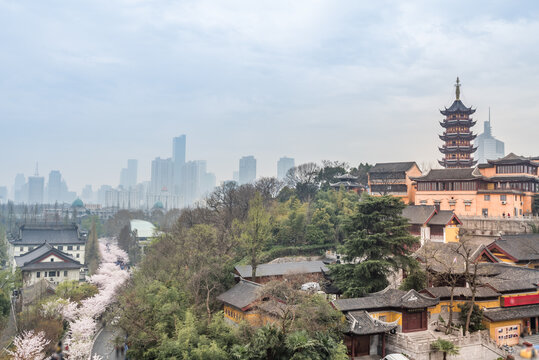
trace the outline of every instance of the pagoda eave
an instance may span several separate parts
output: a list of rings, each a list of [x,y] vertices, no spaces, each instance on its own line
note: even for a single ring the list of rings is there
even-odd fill
[[[460,159],[455,159],[453,162],[452,159],[441,159],[443,160],[438,160],[438,163],[442,166],[446,168],[454,168],[471,167],[476,165],[478,161],[471,159],[466,160]]]
[[[471,119],[450,120],[448,120],[444,119],[443,121],[439,122],[440,125],[445,128],[456,126],[460,126],[473,127],[476,123],[476,121]]]
[[[463,153],[472,153],[476,151],[478,147],[467,146],[469,147],[460,147],[456,146],[454,147],[439,147],[439,151],[444,154]]]
[[[452,134],[445,134],[439,135],[439,138],[444,141],[457,140],[461,140],[470,141],[475,139],[477,135],[476,135],[472,133],[466,134],[461,134],[456,133]]]

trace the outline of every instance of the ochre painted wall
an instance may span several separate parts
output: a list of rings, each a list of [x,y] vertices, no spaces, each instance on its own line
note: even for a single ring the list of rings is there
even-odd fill
[[[371,312],[370,314],[373,318],[387,322],[393,322],[398,320],[398,325],[402,327],[402,315],[400,312],[392,311],[386,311],[382,312]],[[380,319],[380,317],[385,317],[384,319]]]
[[[445,242],[459,242],[459,227],[453,225],[449,225],[445,227]]]

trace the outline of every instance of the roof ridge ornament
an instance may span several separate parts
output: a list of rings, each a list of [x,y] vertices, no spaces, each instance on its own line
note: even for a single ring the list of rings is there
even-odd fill
[[[460,100],[460,88],[461,84],[460,83],[459,77],[457,76],[455,87],[456,87],[456,92],[455,90],[456,96],[456,100]]]

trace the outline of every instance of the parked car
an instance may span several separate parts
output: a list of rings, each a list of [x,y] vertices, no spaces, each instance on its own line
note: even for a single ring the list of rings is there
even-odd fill
[[[395,353],[394,354],[390,354],[385,356],[382,360],[410,360],[409,358],[401,354]]]

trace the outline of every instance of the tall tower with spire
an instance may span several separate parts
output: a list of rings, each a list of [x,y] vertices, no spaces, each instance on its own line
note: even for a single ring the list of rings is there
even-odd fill
[[[443,134],[438,136],[446,143],[441,147],[439,147],[440,152],[444,154],[444,158],[438,161],[444,168],[464,168],[473,166],[478,162],[474,160],[472,154],[478,149],[471,144],[476,136],[470,129],[477,123],[469,116],[477,110],[465,106],[460,99],[461,85],[458,76],[455,84],[456,90],[455,92],[456,98],[451,106],[439,112],[446,117],[440,124],[444,129]]]
[[[476,139],[474,143],[477,147],[476,157],[475,157],[479,164],[486,164],[490,160],[495,160],[501,158],[505,156],[504,142],[497,139],[492,135],[491,119],[490,112],[490,106],[489,111],[488,121],[484,121],[484,129],[483,133],[479,134]]]

